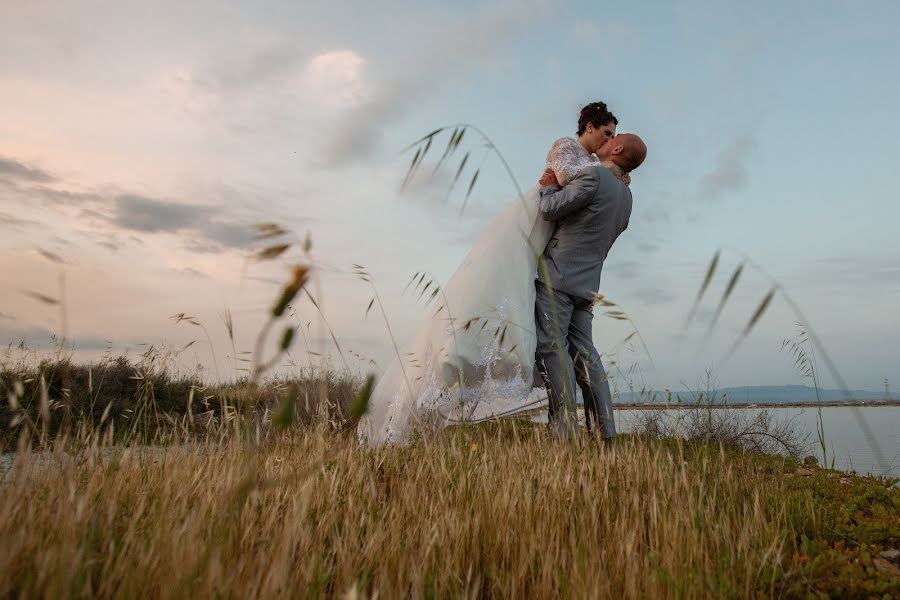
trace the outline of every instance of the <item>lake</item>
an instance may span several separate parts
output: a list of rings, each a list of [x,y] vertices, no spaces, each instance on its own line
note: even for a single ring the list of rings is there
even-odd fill
[[[855,407],[838,406],[821,408],[828,456],[828,468],[834,457],[834,467],[841,470],[852,471],[862,474],[885,475],[900,478],[900,406]],[[808,434],[809,454],[815,455],[821,464],[822,456],[816,434],[817,407],[792,407],[765,408],[776,420],[795,418],[796,426]],[[640,409],[620,409],[615,411],[618,432],[628,432],[630,426]],[[887,465],[880,465],[859,421],[854,415],[854,411],[865,421]],[[759,412],[764,409],[746,408],[735,408],[727,410],[743,410]]]

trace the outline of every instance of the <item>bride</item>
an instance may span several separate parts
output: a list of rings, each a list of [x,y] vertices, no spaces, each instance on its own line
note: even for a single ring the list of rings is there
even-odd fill
[[[541,218],[538,211],[539,184],[510,204],[486,229],[437,297],[435,305],[441,307],[429,316],[401,357],[396,357],[373,390],[368,409],[357,430],[360,441],[375,444],[405,442],[416,427],[428,426],[440,429],[450,423],[477,421],[534,408],[546,401],[546,393],[533,388],[536,341],[535,324],[535,279],[538,263],[555,225]],[[578,119],[577,140],[566,136],[554,142],[547,156],[547,168],[540,184],[557,183],[563,186],[588,167],[600,164],[594,153],[615,135],[617,120],[601,101],[584,106]]]

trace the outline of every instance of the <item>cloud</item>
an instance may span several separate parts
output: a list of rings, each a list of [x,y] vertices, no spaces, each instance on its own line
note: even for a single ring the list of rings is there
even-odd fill
[[[0,185],[31,205],[38,199],[43,205],[77,219],[78,223],[87,226],[87,230],[80,232],[97,244],[115,252],[122,244],[119,233],[130,232],[140,234],[179,233],[196,234],[187,240],[188,249],[206,253],[218,251],[222,248],[242,248],[253,240],[253,232],[251,226],[239,222],[220,209],[191,203],[171,201],[134,193],[111,194],[89,191],[73,191],[52,187],[46,183],[71,186],[71,182],[64,182],[44,171],[36,169],[14,159],[0,159]],[[0,226],[5,225],[17,229],[27,225],[39,225],[37,221],[0,210]],[[12,174],[19,178],[19,183],[2,179],[5,174],[8,179]]]
[[[480,66],[519,33],[526,24],[544,15],[547,3],[540,0],[528,2],[503,2],[481,9],[475,14],[450,24],[443,23],[440,29],[428,37],[427,44],[408,54],[415,59],[397,66],[392,73],[371,85],[359,103],[343,115],[322,152],[322,160],[326,166],[335,167],[372,157],[380,147],[385,132],[408,115],[429,96],[437,93],[442,83],[466,70]]]
[[[115,197],[113,214],[111,221],[120,228],[145,233],[197,232],[207,240],[229,248],[241,248],[252,240],[253,234],[249,226],[217,218],[215,210],[210,207],[186,203],[177,203],[135,194],[126,194]],[[192,240],[193,248],[212,251],[208,244]]]
[[[845,289],[881,289],[900,290],[900,259],[893,257],[854,255],[850,256],[837,256],[815,260],[803,266],[801,271],[793,274],[791,278],[794,281],[802,281],[808,285],[834,287]]]
[[[51,183],[57,179],[47,172],[41,169],[27,166],[15,160],[0,156],[0,179],[12,180],[25,182],[42,183]]]
[[[113,217],[115,224],[123,228],[138,231],[153,233],[164,231],[176,231],[191,228],[204,220],[210,214],[211,210],[204,207],[187,204],[177,204],[160,200],[132,194],[119,195],[115,200],[115,213]]]
[[[301,77],[303,84],[310,93],[311,97],[325,108],[338,110],[351,107],[363,101],[367,92],[363,77],[363,69],[367,61],[355,51],[346,49],[320,53],[307,62]]]
[[[265,48],[249,51],[245,48],[239,48],[225,60],[208,70],[206,74],[198,77],[196,83],[213,93],[230,95],[245,93],[255,87],[280,78],[296,69],[302,55],[297,46],[289,42],[282,42]],[[183,77],[190,78],[190,74]]]
[[[743,134],[735,137],[728,146],[724,148],[719,155],[714,169],[701,178],[700,186],[702,195],[709,199],[716,199],[725,193],[739,191],[744,188],[748,180],[747,162],[757,146],[755,139],[748,135]]]
[[[118,252],[120,246],[113,242],[105,240],[100,240],[95,242],[99,246],[113,252]]]
[[[33,220],[20,218],[5,212],[0,211],[0,225],[4,225],[16,228],[38,224],[38,222]]]

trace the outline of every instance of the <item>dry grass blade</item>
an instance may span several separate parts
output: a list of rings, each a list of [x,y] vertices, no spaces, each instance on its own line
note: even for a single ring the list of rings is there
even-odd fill
[[[279,348],[283,352],[289,349],[294,337],[296,330],[294,327],[289,327],[284,330]]]
[[[310,270],[308,266],[302,265],[294,266],[292,280],[284,287],[280,296],[273,307],[271,313],[273,317],[281,317],[289,304],[304,286],[308,278]]]
[[[41,256],[54,263],[59,264],[64,264],[65,261],[59,256],[56,254],[39,247],[37,247],[36,250]]]
[[[462,214],[467,204],[476,183],[478,179],[480,173],[480,169],[475,171],[467,190],[465,198],[460,210],[460,214]]]
[[[471,151],[467,151],[463,157],[460,163],[452,181],[449,187],[447,195],[448,199],[452,192],[466,165],[471,154]]]
[[[410,176],[415,175],[415,173],[421,165],[425,158],[431,148],[433,137],[429,137],[419,158],[419,159],[414,168],[414,173]]]
[[[272,419],[273,425],[278,429],[285,429],[293,425],[296,421],[297,405],[297,400],[299,395],[299,391],[296,385],[292,385],[288,393],[279,404],[274,413]]]
[[[419,145],[423,142],[429,141],[435,136],[447,128],[442,127],[434,130],[418,139],[401,150],[400,155],[411,149]]]
[[[454,150],[460,145],[466,132],[467,128],[468,127],[462,127],[459,131],[458,135],[456,137],[455,141],[453,142],[453,146]]]
[[[455,128],[448,140],[447,145],[442,155],[436,164],[431,174],[433,176],[436,174],[444,162],[455,150],[458,144],[456,142],[457,137],[460,133],[459,128]]]
[[[258,251],[254,254],[254,258],[259,261],[268,260],[272,260],[280,256],[292,246],[289,242],[284,244],[280,244],[269,246]]]
[[[418,148],[415,153],[412,159],[407,172],[401,185],[400,191],[403,192],[408,184],[414,172],[419,160],[420,156],[422,156],[422,148]]]
[[[419,277],[420,273],[416,272],[412,277],[408,283],[406,285],[403,290],[404,295],[405,293],[411,284]]]
[[[254,239],[258,240],[280,236],[289,233],[279,225],[275,223],[261,223],[261,224],[254,225],[258,232]]]
[[[774,298],[775,294],[778,290],[778,286],[774,286],[767,294],[760,303],[754,312],[744,329],[727,354],[726,361],[731,357],[743,341],[749,334],[764,314]]]
[[[703,297],[712,280],[717,268],[721,254],[721,250],[717,250],[712,259],[709,265],[704,279],[698,292],[692,307],[685,322],[685,327],[687,327],[692,321]]]
[[[46,304],[51,305],[59,305],[59,300],[57,299],[42,293],[29,290],[23,290],[22,293],[34,299]]]
[[[333,330],[325,316],[319,304],[311,294],[307,288],[303,290],[318,312],[343,362],[346,367],[348,365],[342,348],[335,335]]]
[[[351,419],[355,420],[359,419],[368,412],[369,402],[374,385],[375,376],[370,373],[349,407],[349,414]]]
[[[466,127],[464,126],[461,128],[455,129],[451,136],[444,154],[432,173],[435,174],[444,161],[450,157],[457,150],[461,143],[466,132]]]
[[[722,297],[720,300],[713,317],[707,329],[707,337],[710,335],[723,311],[727,302],[739,281],[745,265],[742,262],[736,269],[730,278]]]
[[[416,293],[417,292],[419,287],[423,282],[425,278],[426,274],[425,272],[422,272],[418,279],[418,280],[415,285],[412,293]]]
[[[369,313],[374,304],[375,300],[374,296],[370,301],[365,312],[365,315],[366,317]]]
[[[774,297],[777,290],[777,288],[772,288],[764,298],[759,305],[749,321],[743,333],[744,336],[748,335],[753,328],[764,314]]]
[[[229,308],[226,308],[221,315],[229,337],[229,339],[233,344],[234,340],[234,326],[233,317],[231,312]]]

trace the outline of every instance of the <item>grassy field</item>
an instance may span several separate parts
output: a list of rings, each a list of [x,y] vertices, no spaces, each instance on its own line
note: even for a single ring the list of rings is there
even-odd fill
[[[146,363],[111,360],[93,366],[50,361],[38,365],[6,364],[0,374],[0,391],[8,398],[2,416],[7,449],[18,448],[12,467],[4,466],[0,510],[0,597],[571,597],[575,598],[814,597],[900,598],[900,491],[891,480],[851,476],[736,447],[727,436],[693,442],[661,437],[625,436],[610,447],[588,437],[570,445],[550,439],[542,427],[523,419],[452,428],[439,436],[421,436],[407,447],[363,448],[356,443],[350,409],[359,381],[335,375],[212,387]]]
[[[324,597],[352,594],[362,597],[752,597],[879,597],[900,591],[900,576],[888,550],[900,546],[900,491],[888,481],[854,477],[817,469],[800,470],[792,460],[736,452],[720,447],[624,437],[612,448],[588,439],[571,446],[552,441],[531,423],[511,423],[452,429],[438,439],[422,439],[405,448],[360,449],[353,436],[319,426],[274,435],[263,444],[236,441],[138,449],[87,447],[65,454],[22,454],[4,480],[0,504],[0,594],[6,597]]]

